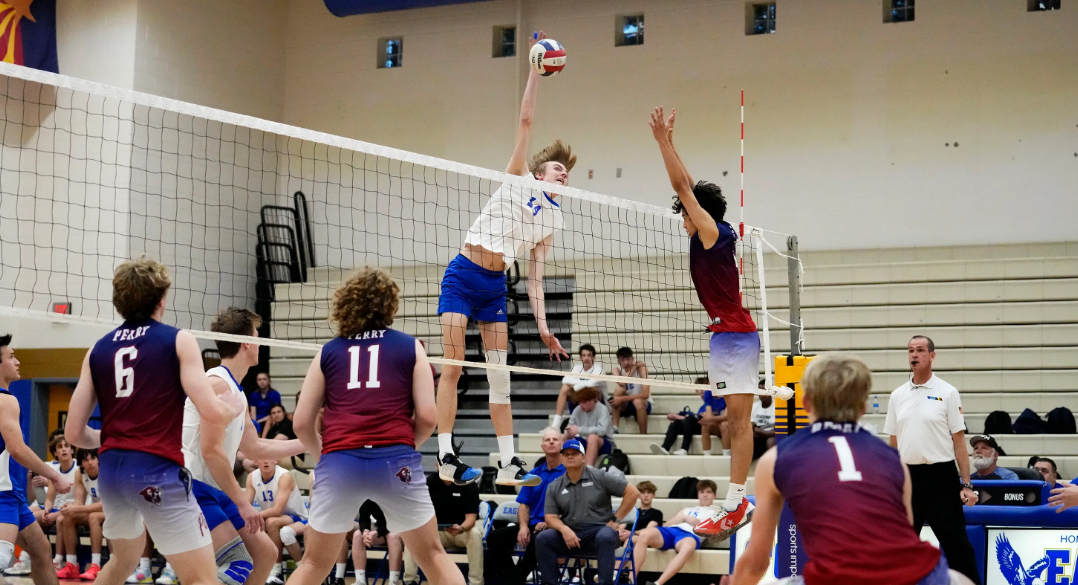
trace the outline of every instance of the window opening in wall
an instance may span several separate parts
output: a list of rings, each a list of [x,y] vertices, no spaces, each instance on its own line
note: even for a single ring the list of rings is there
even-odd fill
[[[495,26],[493,30],[492,49],[492,57],[497,58],[508,57],[512,57],[516,55],[516,30],[514,26]]]
[[[379,39],[378,48],[379,46],[378,57],[378,68],[397,68],[402,66],[402,60],[403,40],[399,37],[394,38],[385,38]]]
[[[1061,0],[1028,0],[1028,5],[1027,7],[1029,11],[1042,11],[1059,10],[1061,7]]]
[[[915,0],[884,0],[884,22],[893,23],[915,21]]]
[[[644,42],[644,14],[637,14],[635,15],[625,15],[616,17],[615,46],[627,46],[642,45]]]
[[[747,35],[770,34],[776,32],[776,3],[753,4],[751,3],[747,5]]]

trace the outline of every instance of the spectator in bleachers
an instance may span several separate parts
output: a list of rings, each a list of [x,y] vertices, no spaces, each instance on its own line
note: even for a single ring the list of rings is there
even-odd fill
[[[438,473],[428,475],[427,483],[439,530],[438,534],[441,544],[446,547],[463,547],[467,549],[468,569],[468,580],[471,585],[484,585],[484,554],[482,526],[477,522],[480,502],[477,484],[457,485],[450,481],[440,480]],[[412,584],[418,583],[418,566],[411,552],[406,548],[404,554],[404,582]]]
[[[60,572],[67,571],[64,575],[58,574],[58,578],[94,581],[101,568],[101,551],[103,542],[102,527],[105,518],[98,488],[98,458],[96,449],[78,449],[76,454],[77,466],[73,483],[74,501],[61,507],[59,516],[56,522],[58,543],[62,539],[65,550],[76,551],[78,543],[77,526],[85,526],[89,527],[91,547],[91,563],[81,575],[72,572],[66,567]],[[75,566],[77,572],[77,562]]]
[[[971,479],[986,480],[1018,480],[1017,474],[1011,470],[997,466],[999,455],[1006,455],[993,437],[989,435],[977,435],[970,438],[970,443],[973,448],[972,463],[977,472]]]
[[[530,472],[542,479],[538,486],[521,488],[516,500],[518,504],[517,523],[491,532],[486,541],[493,566],[492,574],[507,576],[509,585],[524,585],[528,576],[536,567],[535,539],[537,535],[548,528],[544,515],[547,486],[565,473],[565,468],[561,463],[562,434],[555,428],[547,428],[542,435],[541,449],[545,458]],[[524,548],[523,556],[514,566],[512,560],[517,544]]]
[[[41,527],[46,533],[55,526],[61,515],[60,508],[67,504],[75,503],[75,492],[73,488],[64,495],[58,492],[54,483],[49,481],[45,500],[40,508],[31,508]],[[67,442],[63,433],[53,433],[48,444],[48,450],[55,460],[48,463],[73,486],[74,482],[76,466],[74,459],[74,450]],[[76,550],[67,550],[62,539],[56,541],[54,561],[58,571],[74,572],[77,579],[78,573]],[[67,565],[72,565],[73,569],[68,569]]]
[[[367,500],[360,508],[358,518],[358,529],[354,532],[352,540],[352,557],[355,570],[355,585],[367,585],[365,570],[367,558],[366,554],[367,548],[379,546],[388,546],[389,576],[388,585],[399,585],[401,578],[403,543],[399,536],[388,531],[384,514],[379,506],[373,500]]]
[[[278,403],[271,406],[269,416],[266,422],[263,426],[263,437],[267,439],[286,440],[296,439],[297,437],[293,429],[293,425],[292,420],[288,418],[286,410],[282,404]]]
[[[282,403],[281,397],[280,393],[271,387],[271,380],[269,374],[265,372],[259,372],[256,377],[257,388],[248,397],[249,408],[251,417],[260,428],[264,427],[266,422],[270,415],[270,410],[273,405]]]
[[[645,561],[649,547],[661,550],[676,550],[676,555],[669,562],[661,575],[654,583],[660,585],[666,583],[680,571],[699,547],[701,543],[700,537],[693,533],[696,524],[711,514],[711,508],[718,488],[714,481],[705,479],[697,483],[698,506],[683,509],[663,526],[646,529],[637,536],[633,553],[635,567],[638,573]]]
[[[656,485],[649,481],[643,481],[636,485],[639,495],[639,506],[637,510],[636,529],[635,533],[630,533],[634,523],[624,521],[619,531],[619,538],[622,543],[626,542],[629,537],[639,533],[645,529],[663,525],[663,515],[662,511],[652,507],[652,503],[657,491]]]
[[[1058,469],[1054,460],[1046,457],[1038,457],[1032,465],[1032,467],[1041,473],[1045,481],[1052,488],[1062,487],[1066,484],[1060,483],[1061,479],[1058,472]]]
[[[767,450],[775,445],[775,411],[773,399],[768,394],[755,397],[751,414],[754,441],[753,460],[757,459],[764,454]],[[760,388],[764,386],[764,380],[760,381]]]
[[[619,543],[617,519],[626,517],[635,505],[640,492],[620,473],[611,473],[585,465],[586,448],[580,440],[570,439],[563,444],[561,454],[566,473],[552,482],[547,489],[544,506],[546,523],[550,529],[540,532],[536,537],[536,552],[542,585],[557,585],[559,581],[557,559],[577,551],[596,554],[598,559],[598,585],[612,585],[614,570],[614,552]],[[611,504],[611,496],[623,497],[616,514]]]
[[[586,465],[592,466],[600,454],[607,454],[613,451],[613,444],[609,438],[611,431],[611,422],[609,409],[606,405],[599,402],[600,393],[596,388],[583,388],[576,394],[579,401],[578,407],[574,410],[569,419],[569,424],[566,429],[566,435],[570,438],[578,438],[587,448]]]
[[[565,409],[568,403],[570,413],[578,403],[577,393],[584,388],[596,388],[602,397],[602,391],[605,386],[603,382],[595,379],[577,377],[573,375],[582,373],[600,375],[604,373],[602,366],[595,361],[595,348],[590,344],[582,344],[578,351],[581,363],[575,365],[570,373],[562,379],[562,383],[557,400],[555,414],[552,426],[560,429]]]
[[[650,449],[655,454],[663,454],[686,455],[691,448],[693,436],[701,433],[704,455],[711,455],[711,447],[710,438],[712,433],[719,434],[719,424],[725,420],[725,399],[721,397],[714,397],[711,391],[697,389],[696,393],[703,398],[703,403],[695,414],[685,411],[678,413],[668,413],[667,417],[670,422],[663,443],[650,443]],[[682,436],[681,448],[672,452],[670,450],[674,445],[679,435]],[[707,377],[699,377],[693,383],[709,385]],[[707,433],[703,434],[703,421],[707,422]]]
[[[652,409],[649,385],[640,383],[619,383],[609,404],[613,423],[613,432],[617,434],[621,416],[636,417],[640,434],[647,434],[648,415]],[[627,347],[620,347],[616,353],[618,365],[614,367],[613,375],[645,379],[648,378],[648,371],[644,362],[634,358],[631,348]]]

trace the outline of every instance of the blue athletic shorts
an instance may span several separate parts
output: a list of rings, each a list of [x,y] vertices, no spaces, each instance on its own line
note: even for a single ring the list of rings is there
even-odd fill
[[[237,532],[245,527],[245,522],[239,512],[237,507],[223,491],[198,480],[192,480],[192,492],[206,520],[208,526],[211,531],[226,521],[230,521]]]
[[[758,388],[761,353],[761,344],[758,332],[722,332],[712,334],[709,346],[710,351],[709,362],[709,379],[713,395],[717,397],[733,394],[757,394]]]
[[[685,539],[693,539],[696,544],[696,549],[700,549],[700,538],[694,534],[677,527],[667,527],[661,526],[657,528],[663,538],[663,544],[661,550],[665,550],[674,549],[678,542]]]
[[[637,413],[636,407],[633,402],[628,402],[621,408],[621,416],[626,417],[635,417]],[[652,405],[649,401],[646,408],[647,414],[650,414],[652,411]]]
[[[307,524],[307,519],[299,517],[299,516],[291,514],[285,514],[294,522],[298,522],[305,525]]]
[[[20,498],[5,492],[0,494],[0,524],[9,524],[17,526],[20,532],[28,526],[35,522],[35,517],[25,502]]]
[[[449,313],[458,313],[463,314],[478,322],[507,322],[506,285],[505,273],[488,270],[476,264],[459,253],[449,264],[442,279],[438,308],[438,314]]]

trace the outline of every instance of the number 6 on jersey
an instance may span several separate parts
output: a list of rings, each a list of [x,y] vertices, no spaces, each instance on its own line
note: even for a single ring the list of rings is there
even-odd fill
[[[360,363],[362,347],[357,346],[349,347],[350,359],[350,374],[347,389],[355,389],[363,387],[363,383],[359,380],[360,374]],[[366,388],[380,388],[380,383],[378,379],[378,362],[380,346],[376,344],[368,347],[368,351],[370,355],[368,370],[368,379],[366,383]]]
[[[124,367],[125,358],[136,359],[138,355],[137,347],[132,346],[119,349],[114,356],[116,391],[116,398],[123,398],[128,397],[133,393],[134,373],[133,367]]]

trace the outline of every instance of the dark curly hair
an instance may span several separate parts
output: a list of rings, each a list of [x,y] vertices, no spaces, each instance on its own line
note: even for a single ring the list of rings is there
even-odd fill
[[[719,186],[709,182],[701,180],[693,187],[693,193],[702,208],[718,223],[725,223],[724,217],[727,209],[727,202]],[[673,195],[673,203],[672,208],[674,212],[680,215],[684,210],[684,206],[677,194]]]
[[[392,324],[399,305],[399,287],[389,273],[377,268],[365,267],[346,281],[337,289],[330,319],[338,324],[338,337],[350,337],[365,331],[386,328]]]

